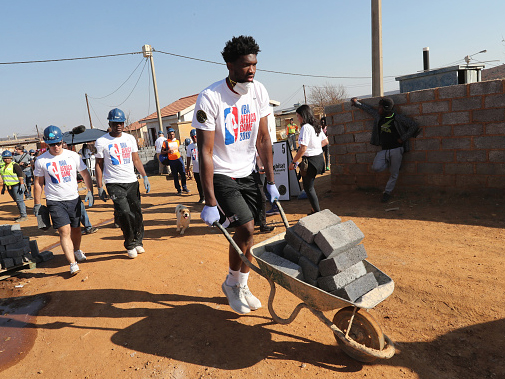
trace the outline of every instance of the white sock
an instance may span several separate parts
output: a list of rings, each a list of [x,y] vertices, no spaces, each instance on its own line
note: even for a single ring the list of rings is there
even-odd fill
[[[238,280],[241,286],[247,285],[249,274],[249,272],[245,273],[239,272],[239,278]]]
[[[235,286],[238,282],[239,284],[239,270],[235,271],[230,268],[229,267],[229,272],[227,277],[226,280],[226,285],[231,286]]]

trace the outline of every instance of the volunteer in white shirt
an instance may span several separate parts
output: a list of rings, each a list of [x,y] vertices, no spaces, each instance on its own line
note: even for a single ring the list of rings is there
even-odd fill
[[[316,175],[324,173],[325,169],[325,165],[322,147],[328,145],[328,140],[321,128],[319,121],[315,118],[311,108],[307,105],[303,105],[296,109],[297,118],[299,123],[302,127],[298,138],[299,149],[292,162],[289,167],[290,170],[295,169],[299,160],[305,156],[308,163],[308,167],[305,174],[302,173],[302,180],[303,186],[312,207],[310,214],[320,211],[317,195],[314,187],[314,183]]]
[[[159,175],[163,174],[164,169],[164,165],[161,162],[159,158],[161,151],[163,143],[166,139],[163,132],[162,130],[158,131],[158,137],[155,142],[156,159],[158,160],[159,168]]]
[[[123,133],[125,118],[124,111],[114,107],[109,113],[108,118],[111,131],[95,141],[95,146],[97,150],[95,167],[97,184],[99,195],[103,201],[107,201],[107,192],[114,204],[115,213],[118,218],[125,239],[124,245],[130,258],[136,258],[137,254],[145,252],[143,245],[144,228],[139,187],[139,183],[134,170],[135,167],[143,178],[146,193],[150,192],[150,184],[138,154],[138,147],[135,139],[131,134]],[[106,185],[107,191],[102,187],[102,180]]]
[[[258,219],[262,204],[262,198],[258,185],[253,176],[256,150],[264,163],[267,181],[267,188],[273,200],[279,198],[279,193],[274,183],[272,156],[272,146],[269,134],[267,117],[270,113],[268,93],[262,84],[253,80],[255,74],[259,47],[253,38],[248,36],[238,36],[227,42],[222,54],[229,72],[228,77],[213,84],[199,94],[196,105],[192,124],[197,130],[200,177],[204,191],[206,205],[201,213],[201,217],[209,226],[220,219],[218,205],[235,228],[234,240],[250,261],[252,257],[250,250],[253,243],[254,223]],[[232,309],[237,312],[244,314],[261,307],[261,302],[250,292],[247,283],[250,268],[244,263],[231,245],[229,251],[229,271],[222,288]]]
[[[81,240],[80,218],[81,214],[81,202],[78,191],[77,172],[81,174],[88,190],[85,201],[88,201],[88,208],[93,206],[93,190],[92,181],[86,166],[78,154],[72,151],[63,148],[62,133],[59,127],[51,125],[46,128],[43,135],[44,141],[50,147],[47,151],[36,158],[34,172],[35,179],[34,184],[34,213],[36,217],[41,207],[41,197],[43,188],[46,196],[46,204],[49,211],[54,228],[58,230],[61,245],[64,253],[70,264],[70,274],[74,275],[80,271],[76,261],[86,261],[86,256],[80,248]]]

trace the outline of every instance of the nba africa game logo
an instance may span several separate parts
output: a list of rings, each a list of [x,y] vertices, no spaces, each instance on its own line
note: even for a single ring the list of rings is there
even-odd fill
[[[226,108],[224,112],[225,126],[225,145],[229,145],[238,141],[236,140],[243,141],[251,139],[252,128],[256,120],[256,113],[251,113],[249,105],[247,104],[241,106],[240,122],[239,120],[237,107]]]
[[[232,107],[224,109],[225,129],[225,145],[233,144],[237,140],[238,136],[238,111],[237,107]]]
[[[112,165],[129,164],[131,159],[131,147],[128,147],[125,142],[118,143],[109,144],[108,148],[111,161]]]

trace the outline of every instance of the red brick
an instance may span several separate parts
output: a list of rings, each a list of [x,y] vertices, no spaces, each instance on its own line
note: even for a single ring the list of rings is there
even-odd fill
[[[456,136],[479,136],[483,134],[483,128],[482,124],[468,124],[466,125],[455,125],[453,128],[453,135]]]
[[[452,111],[461,111],[473,109],[478,109],[482,108],[482,99],[481,95],[476,97],[465,98],[459,99],[453,99],[452,102]]]
[[[473,111],[472,116],[472,120],[475,122],[495,122],[504,121],[505,119],[505,110],[503,109],[483,109],[481,110],[477,110]]]
[[[448,112],[449,110],[449,102],[447,101],[435,101],[437,102],[432,102],[422,103],[422,113],[424,114],[431,113],[435,113]]]
[[[455,156],[454,152],[450,151],[428,151],[426,152],[427,156],[427,162],[454,162],[455,158]]]
[[[464,112],[454,112],[446,113],[442,115],[442,124],[447,124],[451,125],[458,124],[462,124],[469,123],[470,121],[470,115],[468,111]]]
[[[487,160],[486,151],[484,150],[464,150],[462,151],[456,151],[456,162],[484,162]]]
[[[448,138],[442,139],[442,149],[454,149],[458,150],[465,149],[469,149],[471,146],[471,140],[470,138],[466,138],[460,137],[462,138]]]
[[[447,174],[452,174],[456,175],[465,174],[473,174],[474,172],[474,164],[470,163],[456,163],[452,164],[445,164],[444,168],[444,172]]]

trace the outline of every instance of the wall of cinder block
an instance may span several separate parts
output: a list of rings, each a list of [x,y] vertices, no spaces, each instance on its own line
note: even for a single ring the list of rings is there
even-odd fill
[[[503,193],[505,186],[505,79],[430,89],[393,95],[396,112],[412,118],[423,128],[423,132],[415,139],[411,139],[411,151],[405,154],[396,190],[415,189],[456,190],[470,192],[482,191]],[[332,191],[360,188],[376,188],[383,189],[389,176],[389,172],[375,173],[370,169],[375,155],[380,148],[370,144],[371,131],[374,120],[366,112],[350,106],[350,102],[326,107],[328,134],[330,144]],[[380,98],[362,99],[362,101],[376,107]]]

